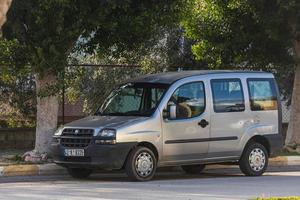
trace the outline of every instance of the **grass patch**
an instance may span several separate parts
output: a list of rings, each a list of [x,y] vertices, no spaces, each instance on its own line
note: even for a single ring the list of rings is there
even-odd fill
[[[20,155],[15,155],[13,160],[16,162],[22,162],[23,160],[22,156]]]
[[[21,163],[22,161],[23,163],[23,159],[21,155],[17,154],[15,155],[8,159],[8,160],[17,164]]]
[[[296,152],[289,152],[285,150],[283,150],[280,154],[279,156],[300,156],[300,154]]]
[[[262,198],[263,197],[259,198],[254,199],[256,200],[300,200],[300,196],[296,197],[298,196],[292,196],[290,197],[276,197]]]

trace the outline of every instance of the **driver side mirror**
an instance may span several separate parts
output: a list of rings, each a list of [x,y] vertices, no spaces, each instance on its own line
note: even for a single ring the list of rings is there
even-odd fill
[[[172,105],[168,105],[166,109],[163,110],[163,118],[166,119],[176,119],[176,105],[174,104],[170,104]]]

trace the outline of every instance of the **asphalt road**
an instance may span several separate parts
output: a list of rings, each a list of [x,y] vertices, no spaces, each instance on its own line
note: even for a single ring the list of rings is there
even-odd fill
[[[57,199],[61,200],[66,199],[86,200],[103,199],[168,199],[172,200],[183,199],[247,199],[258,197],[283,196],[292,196],[296,195],[300,196],[300,167],[278,168],[271,168],[264,176],[258,177],[244,177],[237,168],[223,169],[212,169],[206,170],[200,175],[187,175],[182,172],[162,172],[158,173],[154,180],[147,182],[129,182],[124,174],[120,173],[100,174],[95,174],[86,180],[76,180],[66,176],[54,176],[2,177],[0,179],[0,199],[10,200],[13,199],[21,199],[40,200]]]

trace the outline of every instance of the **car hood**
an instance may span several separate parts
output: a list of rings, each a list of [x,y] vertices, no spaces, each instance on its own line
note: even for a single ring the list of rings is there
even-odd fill
[[[141,121],[142,121],[148,118],[149,117],[133,116],[88,116],[90,117],[83,118],[69,123],[64,126],[65,127],[74,127],[93,128],[105,128],[103,127],[112,128],[120,128],[120,127]]]

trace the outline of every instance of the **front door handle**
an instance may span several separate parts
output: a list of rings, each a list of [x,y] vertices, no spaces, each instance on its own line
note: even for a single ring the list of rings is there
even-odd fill
[[[209,122],[204,119],[203,119],[197,124],[199,125],[203,128],[205,128],[208,124],[209,126]]]

